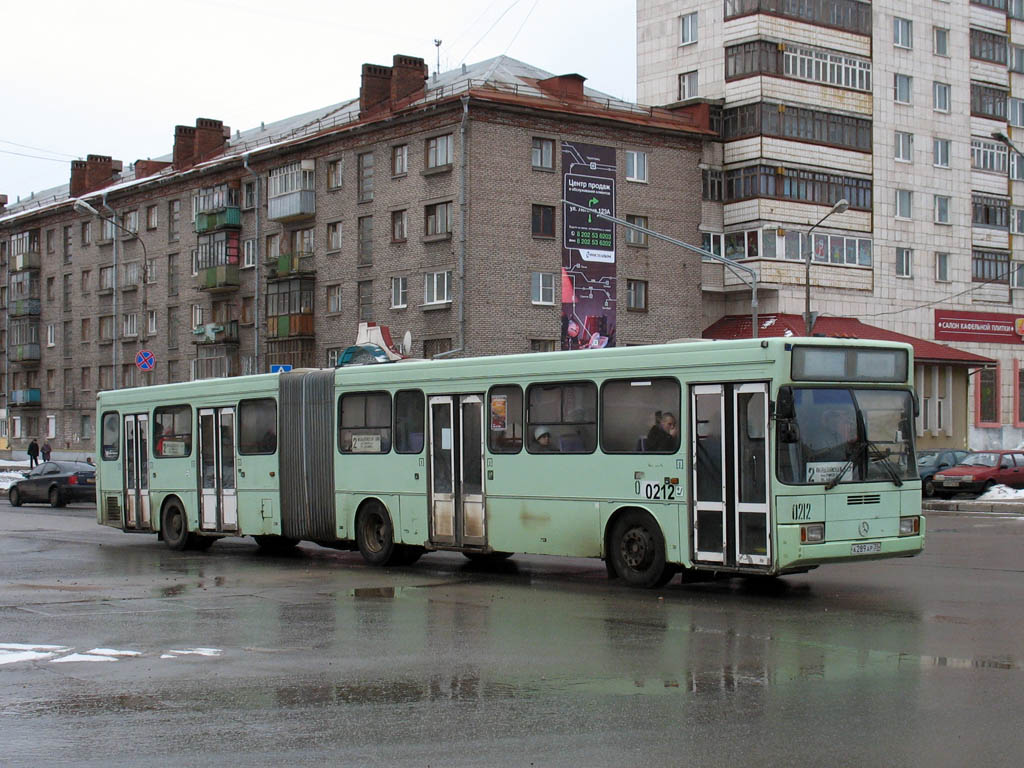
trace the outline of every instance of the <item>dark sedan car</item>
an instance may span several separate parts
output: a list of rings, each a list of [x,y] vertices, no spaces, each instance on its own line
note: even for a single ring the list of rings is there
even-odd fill
[[[41,464],[25,474],[25,478],[11,483],[8,493],[10,502],[14,507],[26,502],[37,502],[48,503],[54,507],[60,507],[70,502],[95,502],[95,467],[87,462],[64,461],[49,461]]]
[[[936,472],[959,464],[972,452],[965,450],[926,450],[917,452],[917,462],[919,474],[922,484],[922,494],[926,497],[932,497],[935,493],[935,486],[933,478]]]

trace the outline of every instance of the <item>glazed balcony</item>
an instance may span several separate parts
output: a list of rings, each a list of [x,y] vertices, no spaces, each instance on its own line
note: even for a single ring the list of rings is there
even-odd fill
[[[237,347],[224,346],[199,347],[199,356],[191,362],[191,380],[219,378],[241,375]]]
[[[267,218],[272,221],[286,223],[314,217],[316,212],[315,199],[315,191],[311,189],[300,189],[273,197],[268,200],[268,209]]]
[[[200,345],[222,344],[235,345],[239,344],[239,331],[237,319],[221,323],[209,323],[193,329],[193,343]]]
[[[8,349],[8,358],[10,362],[28,364],[38,363],[41,359],[41,345],[38,343],[27,343],[23,344],[12,344]]]
[[[196,213],[195,231],[198,235],[222,229],[241,227],[241,212],[238,206],[227,206],[217,210]]]
[[[315,273],[314,252],[296,252],[294,253],[282,253],[276,258],[271,258],[266,262],[268,279],[278,279]]]
[[[19,272],[29,270],[39,270],[41,267],[41,254],[37,251],[30,251],[15,255],[10,262],[12,272]]]
[[[314,337],[314,317],[311,312],[291,314],[267,316],[267,339],[283,339],[307,337]]]
[[[317,367],[317,352],[315,343],[312,339],[275,340],[268,344],[266,358],[267,371],[276,365],[291,365],[293,369]]]
[[[201,291],[213,293],[231,292],[237,290],[240,285],[240,278],[239,267],[237,263],[212,266],[198,270],[196,288]]]
[[[41,407],[41,390],[38,388],[28,388],[26,389],[11,390],[9,403],[12,408]]]
[[[39,298],[26,298],[24,299],[15,299],[9,302],[8,313],[10,317],[39,316],[41,313],[41,302]]]

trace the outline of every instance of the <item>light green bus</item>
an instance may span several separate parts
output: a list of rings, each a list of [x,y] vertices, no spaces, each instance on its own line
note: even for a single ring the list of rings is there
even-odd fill
[[[217,379],[103,392],[98,397],[97,522],[131,532],[157,533],[172,549],[206,548],[219,537],[252,535],[262,548],[284,549],[305,540],[340,549],[357,549],[373,565],[410,564],[430,550],[455,550],[473,559],[498,559],[517,553],[603,558],[610,574],[638,586],[659,586],[681,571],[684,579],[728,575],[780,575],[805,572],[821,564],[916,555],[923,549],[925,527],[913,446],[916,409],[911,348],[903,344],[810,338],[774,338],[431,361],[407,361]]]

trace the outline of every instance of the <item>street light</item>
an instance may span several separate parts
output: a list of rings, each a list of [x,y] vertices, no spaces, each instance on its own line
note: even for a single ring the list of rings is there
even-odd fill
[[[837,213],[845,213],[849,207],[848,201],[844,197],[834,203],[831,209],[814,224],[807,232],[808,248],[805,260],[805,302],[804,315],[806,336],[811,337],[816,314],[812,315],[810,308],[810,269],[813,253],[813,247],[812,232],[830,216]]]

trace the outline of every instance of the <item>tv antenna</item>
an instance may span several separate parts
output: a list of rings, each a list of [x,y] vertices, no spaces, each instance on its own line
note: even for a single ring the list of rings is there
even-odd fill
[[[440,69],[440,63],[439,59],[440,51],[440,47],[442,43],[442,39],[434,39],[434,44],[437,50],[437,62],[435,72],[438,72]]]

